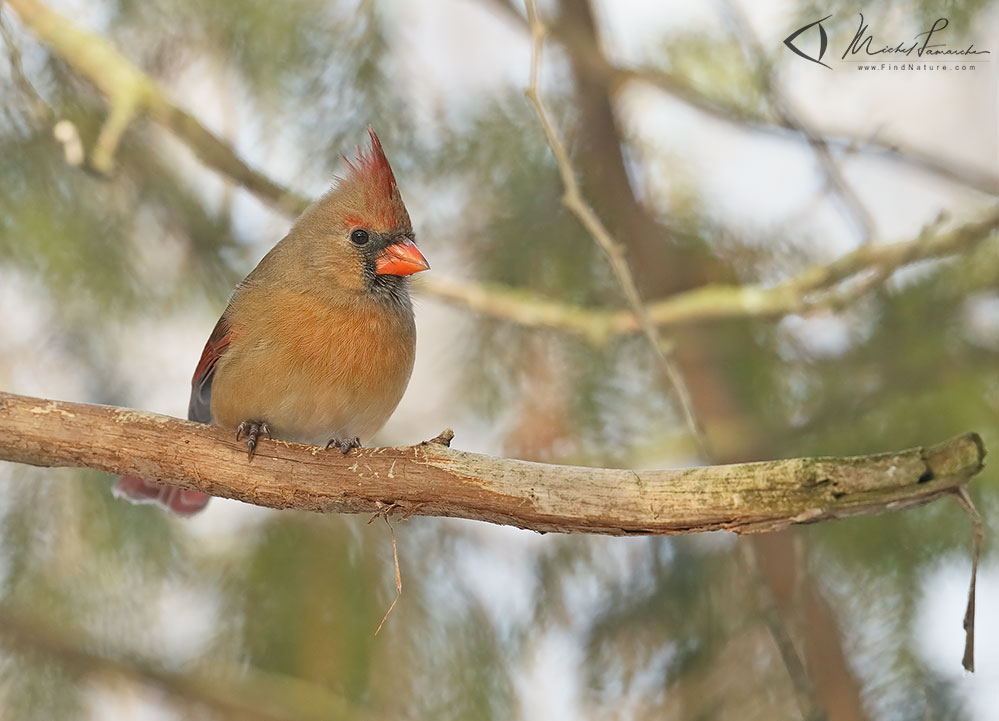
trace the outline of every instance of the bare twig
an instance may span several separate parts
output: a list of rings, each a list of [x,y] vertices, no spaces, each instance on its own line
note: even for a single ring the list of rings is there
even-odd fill
[[[539,77],[542,51],[546,30],[539,17],[533,0],[527,0],[527,12],[532,34],[532,46],[530,80],[526,93],[537,114],[557,163],[564,187],[563,203],[577,218],[607,256],[614,274],[631,310],[658,357],[668,379],[675,392],[686,423],[706,459],[711,459],[712,453],[709,441],[696,415],[687,385],[669,350],[664,346],[657,327],[653,322],[643,302],[627,262],[624,247],[613,238],[600,219],[583,197],[567,152],[540,93]]]
[[[967,434],[933,447],[851,458],[805,458],[671,470],[626,470],[553,465],[467,453],[433,443],[397,448],[358,449],[345,456],[316,447],[271,440],[262,441],[251,463],[230,430],[119,408],[47,400],[0,393],[0,459],[35,465],[86,467],[158,480],[262,506],[335,513],[377,513],[389,505],[403,515],[462,517],[547,532],[612,534],[675,534],[714,530],[745,532],[773,531],[795,524],[923,504],[967,483],[981,469],[984,450],[976,434]]]
[[[965,616],[963,624],[966,634],[966,640],[962,663],[964,668],[970,672],[975,672],[974,658],[975,632],[976,594],[977,571],[984,538],[984,523],[981,515],[977,509],[965,487],[955,489],[956,499],[971,519],[973,532],[972,569]]]
[[[396,537],[387,512],[381,515],[390,531],[392,543],[395,575],[395,582],[396,594],[394,598],[377,627],[374,634],[377,636],[400,599],[402,592],[402,582]]]

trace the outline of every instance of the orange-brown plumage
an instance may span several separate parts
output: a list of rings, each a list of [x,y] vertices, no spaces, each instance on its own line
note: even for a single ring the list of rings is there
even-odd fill
[[[316,444],[332,439],[369,439],[388,419],[406,388],[415,356],[415,325],[405,276],[429,267],[413,243],[410,220],[384,152],[374,132],[369,129],[371,148],[347,163],[348,172],[331,190],[303,213],[286,237],[279,242],[237,288],[205,348],[193,379],[189,418],[230,428],[251,428],[251,457],[260,427],[274,437]],[[117,484],[118,493],[139,502],[155,501],[185,515],[201,509],[209,497],[126,476]]]
[[[341,304],[278,286],[273,290],[258,291],[260,297],[236,304],[231,319],[233,334],[239,338],[219,361],[215,375],[211,404],[212,416],[220,426],[233,428],[246,419],[264,419],[276,437],[316,444],[335,438],[358,437],[366,441],[383,425],[401,397],[411,373],[415,349],[415,327],[411,313],[389,313],[366,304]]]

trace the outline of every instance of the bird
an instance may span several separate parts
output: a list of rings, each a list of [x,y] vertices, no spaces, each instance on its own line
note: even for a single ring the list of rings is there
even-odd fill
[[[237,441],[245,437],[250,462],[262,439],[269,437],[335,448],[345,454],[369,440],[388,420],[406,389],[414,365],[416,328],[408,287],[410,275],[429,269],[429,264],[415,243],[412,224],[377,133],[369,127],[370,148],[357,148],[353,162],[342,156],[346,171],[325,194],[306,209],[288,232],[237,286],[207,342],[193,376],[188,419],[233,430]],[[155,503],[181,516],[191,516],[205,507],[211,496],[127,474],[116,481],[113,495],[138,503]]]

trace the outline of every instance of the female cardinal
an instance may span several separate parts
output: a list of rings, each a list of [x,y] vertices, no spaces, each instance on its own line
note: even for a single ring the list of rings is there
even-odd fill
[[[236,430],[237,440],[245,435],[250,460],[260,438],[267,436],[337,447],[346,453],[379,430],[394,410],[407,386],[415,356],[415,326],[407,276],[430,267],[414,242],[410,219],[377,135],[369,128],[370,152],[358,151],[353,163],[344,158],[348,171],[325,196],[307,208],[288,233],[237,287],[205,347],[193,377],[188,419]],[[195,513],[207,505],[209,495],[124,475],[116,483],[114,494],[136,502],[155,502],[183,516]]]

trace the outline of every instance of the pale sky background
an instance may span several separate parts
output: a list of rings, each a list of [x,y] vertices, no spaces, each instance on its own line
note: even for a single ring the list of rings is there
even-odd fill
[[[630,89],[621,104],[623,125],[649,156],[641,161],[657,171],[682,158],[684,176],[695,179],[709,206],[723,219],[762,230],[795,216],[803,243],[820,245],[830,259],[857,246],[858,232],[826,197],[814,205],[824,182],[811,152],[800,143],[733,129],[652,90]],[[783,86],[801,113],[817,125],[886,136],[999,174],[998,62],[980,63],[976,72],[860,73],[847,66],[828,70],[785,53],[780,57]],[[528,36],[513,23],[491,13],[489,3],[470,0],[388,0],[380,5],[397,32],[398,80],[413,92],[416,128],[431,135],[440,113],[460,114],[502,86],[526,86],[529,60]],[[926,578],[919,609],[925,633],[917,647],[928,663],[965,693],[976,721],[995,721],[999,690],[999,571],[993,563],[979,569],[977,672],[972,676],[961,671],[962,620],[970,560],[964,555],[948,560]],[[493,428],[475,426],[449,415],[448,389],[441,380],[455,376],[450,346],[459,342],[465,317],[429,299],[417,299],[419,339],[416,369],[407,395],[380,438],[385,444],[412,443],[453,425],[460,448],[498,453],[500,438]],[[170,316],[121,329],[122,345],[110,355],[144,409],[184,417],[191,372],[221,309],[206,308],[200,317]],[[24,313],[0,313],[0,387],[21,393],[70,400],[89,400],[71,361],[43,341],[45,320],[50,312],[44,290],[8,272],[0,274],[0,308],[18,305]],[[987,200],[969,191],[886,160],[852,157],[842,164],[844,174],[876,220],[879,242],[909,238],[944,210],[957,218]],[[281,136],[262,138],[257,128],[227,122],[240,100],[209,66],[182,76],[171,89],[178,101],[211,128],[230,137],[250,163],[307,194],[321,193],[328,178],[300,174],[308,155]],[[621,62],[638,62],[654,53],[656,40],[668,32],[720,26],[722,15],[717,4],[654,0],[602,1],[600,11],[608,52]],[[525,561],[547,537],[483,524],[466,524],[481,539],[480,549],[459,572],[478,581],[483,599],[497,618],[528,613],[532,581]],[[540,637],[516,681],[522,718],[555,721],[577,719],[579,646],[571,634]],[[209,552],[235,548],[241,532],[272,511],[216,499],[204,513],[183,524],[192,538]],[[164,645],[178,659],[197,653],[202,632],[211,625],[215,606],[206,594],[178,588],[163,602],[200,608],[186,629],[164,626]],[[91,718],[173,719],[149,692],[111,693],[105,685],[93,686]],[[261,257],[283,234],[289,224],[240,190],[233,209]],[[797,26],[793,1],[742,2],[742,6],[767,49],[775,47]],[[782,328],[837,355],[847,340],[843,319],[831,317],[783,320]],[[400,174],[399,182],[417,226],[449,209],[438,207]],[[216,174],[203,170],[179,144],[164,136],[185,169],[213,197],[221,197],[223,185]],[[99,32],[103,21],[85,1],[51,0],[51,6]],[[999,52],[999,18],[994,7],[988,21],[977,28],[976,46]],[[999,303],[984,299],[985,328],[997,328]],[[445,256],[431,259],[434,271],[450,277],[461,276]],[[641,539],[607,540],[608,547],[623,555]],[[10,363],[12,358],[37,357],[30,367]],[[150,258],[150,268],[170,267],[167,261]],[[715,535],[704,542],[730,542],[729,536]],[[593,600],[579,589],[580,608]],[[558,56],[548,53],[549,72]],[[163,369],[150,379],[149,366]],[[656,177],[644,178],[655,190]]]

